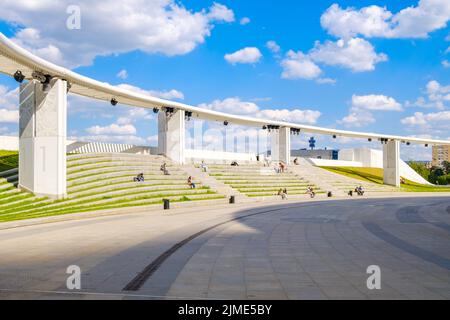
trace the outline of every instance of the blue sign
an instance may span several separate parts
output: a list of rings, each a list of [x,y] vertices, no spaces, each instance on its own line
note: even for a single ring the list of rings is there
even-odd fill
[[[309,146],[311,149],[312,151],[315,147],[316,141],[314,138],[314,137],[311,137],[309,140]]]

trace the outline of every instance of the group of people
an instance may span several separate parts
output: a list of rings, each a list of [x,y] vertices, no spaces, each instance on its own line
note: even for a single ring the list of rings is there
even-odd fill
[[[274,169],[277,174],[286,172],[287,168],[286,164],[283,162],[279,162],[279,163],[275,165]]]
[[[280,188],[277,194],[279,196],[281,196],[282,200],[287,200],[287,198],[288,192],[286,188]],[[313,187],[308,185],[306,193],[310,195],[311,198],[314,198],[316,194]]]
[[[355,193],[359,196],[363,196],[365,192],[362,186],[363,185],[361,185],[357,186],[354,190],[350,190],[348,194],[349,196],[353,196],[354,192]]]
[[[282,200],[287,200],[287,195],[288,193],[286,188],[282,189],[284,188],[280,188],[278,192],[278,195],[281,196]]]
[[[306,193],[310,195],[311,198],[314,198],[316,194],[313,187],[312,186],[308,186],[307,189]]]
[[[140,173],[132,179],[135,182],[145,182],[144,173]],[[192,189],[196,189],[196,185],[192,176],[189,176],[188,180],[187,181],[188,186]],[[163,163],[160,168],[160,171],[163,172],[164,175],[170,175],[170,173],[167,168],[167,164],[165,163]],[[206,169],[207,171],[207,166]]]

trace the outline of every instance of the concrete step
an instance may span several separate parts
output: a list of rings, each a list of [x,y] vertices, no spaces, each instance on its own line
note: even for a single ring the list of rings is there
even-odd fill
[[[165,161],[161,160],[149,159],[135,158],[137,159],[129,158],[117,158],[101,157],[97,157],[95,158],[87,158],[75,159],[67,162],[68,167],[72,167],[80,165],[93,163],[110,162],[115,162],[120,163],[118,162],[131,163],[136,162],[141,163],[145,163],[152,164],[156,166],[161,166]],[[173,166],[171,163],[167,162],[166,163],[168,167]]]
[[[279,188],[298,187],[302,187],[305,185],[301,184],[294,184],[286,183],[282,184],[268,183],[248,183],[244,184],[230,184],[230,186],[236,189],[246,188],[254,188],[263,187],[261,188],[268,187]]]
[[[113,174],[103,175],[99,175],[76,179],[69,182],[68,187],[71,191],[72,190],[78,189],[83,186],[87,187],[95,185],[107,184],[112,183],[119,183],[133,181],[133,176],[135,178],[136,174],[124,176],[121,172],[117,172]],[[183,183],[187,181],[187,176],[173,176],[169,178],[164,178],[156,175],[154,176],[144,173],[145,179],[147,182],[152,180],[159,181],[168,181],[177,182]]]
[[[182,167],[188,175],[194,177],[218,193],[227,197],[234,196],[236,201],[239,202],[246,199],[246,197],[238,191],[232,188],[228,185],[216,178],[211,176],[206,172],[204,172],[199,168],[192,165],[187,165]]]
[[[100,177],[96,176],[96,179],[89,180],[73,181],[74,183],[68,185],[68,191],[74,191],[78,189],[97,186],[97,185],[101,186],[107,184],[111,184],[134,183],[133,178],[137,175],[130,175],[132,174],[122,177],[117,177],[113,175]],[[187,176],[173,176],[153,175],[146,173],[144,173],[145,180],[144,183],[149,182],[156,182],[154,181],[163,182],[178,182],[183,183],[187,181]]]
[[[92,205],[109,202],[121,200],[133,200],[137,198],[148,196],[154,196],[158,199],[162,199],[172,194],[180,196],[202,195],[209,194],[207,189],[191,189],[189,190],[185,190],[169,192],[161,192],[149,190],[148,191],[142,190],[137,190],[138,193],[124,193],[123,191],[117,192],[112,192],[99,195],[86,196],[86,197],[70,199],[59,203],[50,204],[45,208],[53,208],[62,204],[66,205],[71,204],[76,205],[76,203],[82,201],[82,202],[87,201]]]
[[[137,154],[117,153],[85,153],[81,154],[71,154],[66,157],[70,161],[75,159],[92,158],[96,157],[103,158],[115,158],[136,159],[148,159],[161,160],[169,162],[171,161],[169,160],[163,156],[153,155],[141,155]]]
[[[130,200],[123,204],[115,204],[111,203],[117,199],[106,200],[73,206],[79,210],[90,210],[93,208],[96,210],[100,210],[118,207],[126,205],[128,207],[132,208],[133,206],[137,206],[148,203],[153,204],[157,204],[162,205],[162,199],[168,199],[174,201],[179,200],[181,196],[172,196],[161,198],[150,199],[138,200]],[[206,201],[212,201],[212,203],[224,204],[228,202],[225,198],[221,199],[214,199],[219,195],[203,195],[190,195],[188,198],[192,200],[185,203],[187,204],[191,202],[194,203],[199,200]],[[59,208],[49,208],[44,212],[48,213],[55,212],[55,213],[62,209]],[[39,213],[30,213],[28,217],[33,217],[33,215],[37,215]],[[96,208],[94,207],[100,205],[101,205],[101,208]],[[215,200],[207,200],[209,199],[213,199]],[[205,198],[206,200],[202,199]]]
[[[239,191],[244,193],[259,192],[277,192],[281,189],[280,188],[272,187],[267,187],[263,188],[240,188],[238,189]],[[307,190],[307,186],[303,186],[305,187],[286,187],[287,191],[305,191]],[[313,185],[312,186],[316,191],[317,189],[317,187]]]
[[[161,172],[158,167],[158,169],[140,166],[137,167],[133,166],[107,166],[109,167],[97,168],[92,168],[84,170],[76,171],[72,172],[68,174],[68,179],[71,180],[75,178],[84,176],[88,175],[92,175],[105,174],[117,172],[128,172],[126,173],[132,172],[132,174],[136,175],[140,173],[147,172],[157,174]],[[177,168],[168,171],[173,175],[177,175],[182,171]]]
[[[74,198],[87,195],[107,192],[114,193],[124,193],[140,191],[154,191],[172,192],[169,190],[182,190],[191,191],[190,187],[185,183],[181,184],[162,185],[158,183],[145,182],[143,183],[118,184],[103,186],[99,186],[93,189],[85,190],[81,190],[69,193],[69,198]],[[200,183],[196,183],[196,187],[199,189],[203,187]],[[126,190],[122,189],[126,188]]]
[[[160,165],[158,164],[133,161],[135,162],[127,162],[117,161],[119,162],[111,161],[107,162],[88,163],[76,166],[68,167],[67,172],[69,173],[76,172],[82,170],[88,170],[96,168],[111,167],[125,167],[130,166],[138,168],[138,167],[147,168],[153,170],[160,170]],[[177,171],[178,167],[168,166],[168,171]]]
[[[15,169],[12,169],[0,172],[0,177],[6,178],[12,176],[17,175],[18,173],[18,168],[13,168]]]

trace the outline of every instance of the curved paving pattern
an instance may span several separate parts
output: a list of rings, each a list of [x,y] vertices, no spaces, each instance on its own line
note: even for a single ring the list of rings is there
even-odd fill
[[[0,257],[4,260],[0,266],[0,298],[53,298],[57,297],[84,298],[98,297],[111,299],[181,297],[187,298],[230,299],[450,299],[450,231],[444,227],[450,225],[449,198],[433,198],[379,199],[293,203],[269,206],[253,205],[224,206],[201,212],[197,209],[172,211],[169,215],[158,212],[133,214],[66,222],[0,231]],[[81,292],[68,294],[64,286],[66,277],[65,268],[71,264],[79,264],[83,273]],[[382,273],[382,289],[371,291],[366,288],[366,268],[371,265],[379,265]],[[125,286],[166,252],[166,256],[134,292],[122,291]],[[169,251],[178,244],[177,250]]]

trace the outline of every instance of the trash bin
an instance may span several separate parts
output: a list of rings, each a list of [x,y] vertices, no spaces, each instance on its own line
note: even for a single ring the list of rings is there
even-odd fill
[[[330,190],[327,194],[328,197],[331,198],[333,196],[331,191]]]
[[[234,196],[230,196],[229,203],[231,204],[235,204],[235,196],[233,195]]]
[[[170,200],[168,199],[163,199],[164,206],[164,210],[169,210],[170,208]]]

